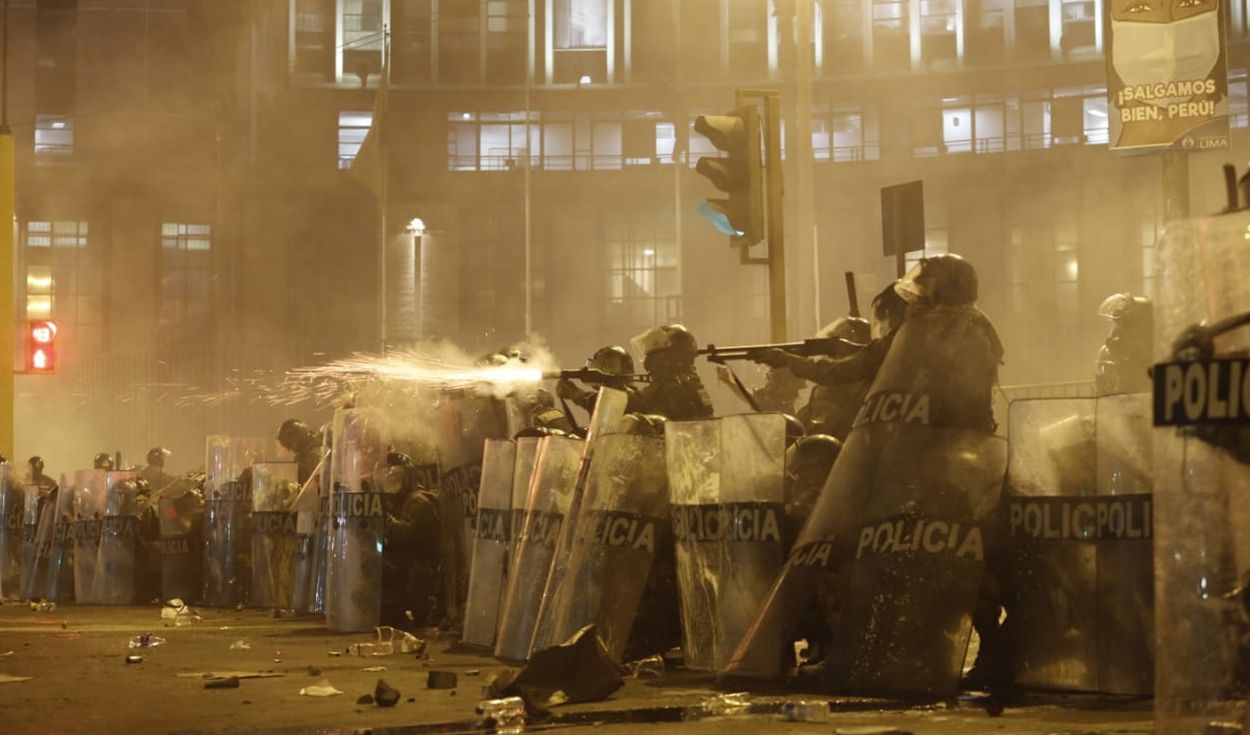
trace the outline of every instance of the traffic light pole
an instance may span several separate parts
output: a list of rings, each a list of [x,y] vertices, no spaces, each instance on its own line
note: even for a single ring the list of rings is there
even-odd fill
[[[786,285],[781,146],[781,120],[780,97],[779,92],[764,90],[738,90],[736,94],[736,105],[740,107],[752,100],[762,100],[765,109],[764,144],[766,191],[765,207],[767,258],[752,258],[745,247],[739,252],[743,264],[766,264],[768,268],[770,324],[770,339],[774,342],[785,342],[787,338],[787,306]]]
[[[8,123],[8,88],[7,81],[8,71],[9,1],[3,0],[3,37],[0,41],[0,453],[11,460],[14,456],[14,364],[15,340],[14,267],[15,153],[14,139]]]

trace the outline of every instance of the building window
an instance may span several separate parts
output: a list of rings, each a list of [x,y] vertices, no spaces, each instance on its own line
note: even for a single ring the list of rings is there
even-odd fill
[[[863,3],[859,0],[825,0],[823,11],[825,25],[823,33],[824,53],[824,69],[826,76],[847,75],[862,71],[864,63],[863,14]]]
[[[1247,94],[1247,82],[1245,70],[1230,71],[1229,80],[1229,106],[1230,126],[1234,128],[1246,128],[1248,124],[1248,116],[1250,116],[1250,101]]]
[[[528,70],[528,25],[529,19],[528,4],[526,0],[490,0],[486,3],[487,11],[487,59],[486,82],[498,84],[523,83]]]
[[[878,160],[879,154],[877,115],[873,106],[843,105],[833,107],[830,112],[818,113],[813,122],[813,155],[816,160],[831,160],[835,162],[849,162],[865,160]]]
[[[908,6],[904,0],[872,0],[873,56],[873,64],[879,68],[895,70],[910,68],[910,44]]]
[[[161,228],[161,255],[160,300],[157,318],[159,326],[165,328],[177,327],[192,330],[205,328],[209,325],[211,266],[211,226],[206,224],[162,223]]]
[[[965,31],[966,37],[965,56],[972,64],[994,64],[1003,62],[1005,58],[1004,15],[1005,0],[965,0]]]
[[[1065,58],[1070,56],[1085,57],[1093,56],[1096,52],[1095,16],[1097,10],[1095,0],[1062,0],[1061,10],[1062,24],[1062,35],[1060,41],[1060,46]]]
[[[920,20],[922,36],[922,57],[927,64],[947,67],[952,66],[957,57],[956,29],[957,21],[955,0],[920,0]]]
[[[338,140],[338,168],[343,171],[350,168],[362,145],[372,124],[372,111],[345,111],[339,113]]]
[[[384,46],[383,7],[382,0],[342,0],[343,70],[345,74],[358,77],[364,87],[370,74],[379,74],[381,70],[381,59]]]
[[[392,43],[390,72],[392,80],[406,84],[422,84],[431,82],[432,36],[432,0],[391,0]]]
[[[1047,60],[1051,57],[1050,42],[1049,0],[1015,0],[1015,40],[1015,56],[1018,61],[1040,61]]]
[[[326,0],[297,0],[293,3],[294,43],[294,72],[316,74],[328,80],[333,76],[334,57],[333,50],[334,28],[332,21],[333,3]]]
[[[70,353],[91,354],[102,347],[103,282],[99,261],[89,244],[89,233],[87,221],[28,221],[22,231],[25,246],[23,250],[27,313],[30,318],[40,317],[54,319],[61,328],[57,341]]]
[[[74,149],[73,118],[69,116],[40,114],[36,116],[35,133],[35,153],[40,155],[61,156],[72,154]]]
[[[554,34],[552,42],[553,81],[557,83],[609,83],[607,54],[610,43],[609,22],[613,7],[609,0],[553,0]]]
[[[765,79],[768,75],[768,46],[766,38],[767,19],[765,3],[749,2],[729,2],[728,10],[729,71],[732,77],[743,79]]]
[[[609,328],[622,333],[633,334],[654,325],[678,321],[681,317],[681,295],[679,257],[671,222],[664,222],[658,217],[611,215],[606,218],[604,235],[607,252],[607,304],[606,321]]]
[[[480,80],[480,40],[481,6],[480,0],[440,0],[438,6],[439,82],[446,84],[478,84]]]

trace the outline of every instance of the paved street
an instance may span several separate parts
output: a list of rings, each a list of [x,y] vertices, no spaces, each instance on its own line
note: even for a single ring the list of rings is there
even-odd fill
[[[490,676],[504,668],[487,657],[447,653],[448,641],[430,641],[426,660],[406,653],[363,659],[342,653],[348,644],[369,640],[367,635],[328,633],[319,618],[274,618],[262,611],[199,610],[202,620],[190,626],[163,628],[157,607],[110,608],[68,605],[49,612],[34,612],[24,605],[0,605],[0,676],[25,676],[31,680],[0,684],[0,733],[63,733],[67,735],[140,735],[144,733],[353,733],[368,729],[377,734],[473,731],[480,728],[474,709]],[[984,733],[1053,735],[1151,732],[1150,704],[1085,698],[1038,699],[993,719],[972,701],[920,706],[838,698],[831,723],[786,723],[776,711],[784,696],[758,694],[755,709],[767,714],[690,719],[690,710],[715,693],[708,678],[672,671],[657,680],[631,680],[608,701],[555,708],[552,723],[531,723],[529,729],[594,727],[596,733],[667,732],[728,734],[758,732],[837,732],[841,728],[893,726],[916,735]],[[279,673],[279,677],[243,679],[237,689],[205,690],[203,681],[178,674],[223,670]],[[379,676],[402,692],[398,706],[388,709],[356,703],[361,695],[372,692]],[[426,688],[430,670],[455,672],[459,684],[449,691]],[[299,691],[325,678],[344,694],[322,698],[301,696]],[[127,649],[131,637],[145,632],[165,637],[165,645],[136,651]],[[143,662],[127,664],[127,655],[140,654]],[[230,648],[241,640],[250,648]]]

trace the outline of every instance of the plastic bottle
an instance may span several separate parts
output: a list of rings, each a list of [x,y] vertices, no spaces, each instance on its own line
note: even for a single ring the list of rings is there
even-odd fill
[[[486,720],[492,721],[494,725],[494,731],[502,735],[513,735],[525,731],[525,706],[523,700],[519,697],[507,697],[509,698],[484,700],[477,707],[476,712]]]
[[[830,711],[828,703],[823,700],[795,700],[782,703],[780,712],[787,721],[798,722],[827,722],[830,718]]]

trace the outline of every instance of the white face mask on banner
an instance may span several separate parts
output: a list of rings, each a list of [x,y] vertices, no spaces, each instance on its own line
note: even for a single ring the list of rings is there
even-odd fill
[[[1203,80],[1208,76],[1218,59],[1220,47],[1219,30],[1219,19],[1216,11],[1203,13],[1171,23],[1156,23],[1112,20],[1113,44],[1113,62],[1117,73],[1126,85],[1132,86],[1177,81]],[[1153,104],[1168,104],[1185,101],[1190,97],[1174,97],[1152,99]]]

